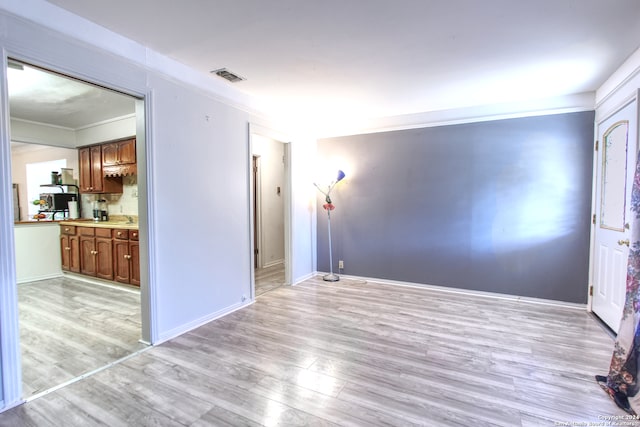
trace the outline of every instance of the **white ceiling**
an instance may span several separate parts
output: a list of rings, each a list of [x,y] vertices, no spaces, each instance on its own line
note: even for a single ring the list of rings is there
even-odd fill
[[[640,46],[640,0],[303,0],[184,0],[115,0],[98,2],[82,0],[48,0],[55,4],[205,73],[223,66],[247,79],[232,86],[252,96],[272,112],[302,112],[320,117],[380,117],[545,98],[594,91],[631,54]]]
[[[8,72],[9,106],[10,116],[14,119],[19,119],[77,130],[89,125],[135,113],[135,102],[133,98],[89,84],[18,63],[11,60]]]

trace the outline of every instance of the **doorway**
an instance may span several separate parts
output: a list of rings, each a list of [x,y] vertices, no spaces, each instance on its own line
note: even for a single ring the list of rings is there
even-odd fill
[[[593,282],[592,311],[616,333],[620,324],[625,298],[627,262],[629,253],[630,221],[631,223],[630,201],[638,150],[637,143],[637,100],[635,99],[598,124],[595,184],[594,241],[592,284]]]
[[[253,289],[254,297],[260,296],[281,286],[288,283],[289,218],[288,213],[290,203],[288,169],[288,144],[282,142],[275,138],[252,132],[250,136],[251,154],[251,186],[252,220],[253,272],[254,284]]]
[[[79,194],[79,169],[78,147],[98,144],[104,140],[135,136],[141,146],[137,151],[144,152],[144,135],[139,136],[139,122],[143,121],[144,111],[140,110],[141,100],[130,95],[65,76],[27,63],[9,59],[7,73],[9,100],[12,181],[17,182],[17,195],[21,209],[14,226],[16,286],[24,400],[30,400],[58,386],[131,354],[147,346],[142,340],[145,319],[143,313],[144,299],[139,289],[93,278],[63,272],[61,226],[54,220],[63,220],[71,212],[43,204],[33,212],[33,204],[45,199],[38,194],[38,187],[43,187],[42,193],[70,192],[77,196],[79,220],[90,218],[91,202],[98,197],[109,199],[110,213],[137,219],[140,205],[138,186],[137,177],[129,175],[122,178],[123,191],[119,194]],[[66,170],[69,181],[49,181],[38,183],[42,177],[29,179],[27,171],[42,163],[52,161]],[[34,212],[45,217],[34,222]],[[27,188],[34,187],[34,179],[36,189],[27,193]]]

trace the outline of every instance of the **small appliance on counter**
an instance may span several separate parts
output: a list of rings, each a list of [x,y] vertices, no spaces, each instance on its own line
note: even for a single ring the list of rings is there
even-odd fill
[[[107,203],[105,199],[101,199],[93,201],[93,220],[97,222],[100,221],[108,221],[108,216]]]
[[[67,213],[69,209],[69,202],[75,201],[77,195],[73,193],[40,193],[40,200],[43,200],[45,208],[40,210],[40,212],[48,212],[53,213],[52,219],[54,219],[56,213]]]

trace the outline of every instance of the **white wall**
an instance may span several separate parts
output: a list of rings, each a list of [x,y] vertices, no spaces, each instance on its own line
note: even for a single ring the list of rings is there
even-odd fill
[[[60,246],[60,226],[56,223],[33,223],[35,224],[16,225],[14,231],[16,259],[16,283],[22,283],[62,276]]]
[[[256,134],[252,134],[252,154],[260,157],[260,186],[258,190],[260,194],[260,211],[259,218],[261,233],[259,246],[261,251],[261,267],[267,267],[284,262],[285,254],[284,227],[285,227],[284,214],[285,180],[284,171],[284,143]],[[281,188],[279,193],[276,189]]]
[[[54,146],[71,148],[76,147],[76,137],[73,129],[59,127],[21,120],[15,119],[11,119],[11,137],[12,141],[27,143],[44,144]]]
[[[98,123],[75,131],[76,147],[87,145],[128,137],[136,134],[136,119],[135,115],[117,118],[102,123]]]

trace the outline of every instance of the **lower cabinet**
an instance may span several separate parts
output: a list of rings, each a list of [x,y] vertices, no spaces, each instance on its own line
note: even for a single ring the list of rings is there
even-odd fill
[[[138,230],[104,228],[100,227],[88,227],[65,225],[61,225],[61,235],[62,269],[68,271],[79,273],[104,279],[139,286],[140,282],[139,251]]]
[[[79,273],[81,269],[80,264],[80,249],[79,236],[76,235],[76,226],[66,226],[61,226],[60,243],[61,241],[61,250],[62,270]]]
[[[111,233],[111,229],[105,228],[81,227],[77,227],[80,241],[80,257],[81,273],[107,280],[113,280],[113,253]]]
[[[115,280],[122,283],[126,283],[139,286],[140,284],[139,249],[138,230],[119,230],[115,229],[113,234],[114,254],[114,266]]]

